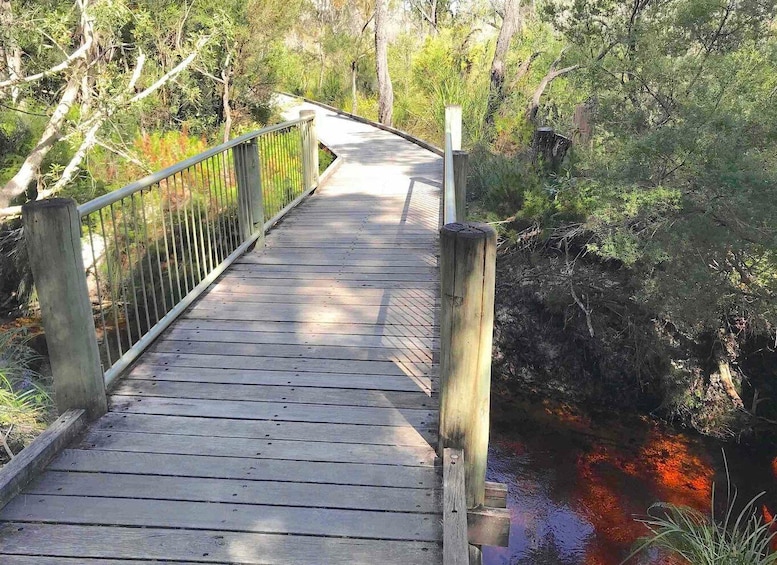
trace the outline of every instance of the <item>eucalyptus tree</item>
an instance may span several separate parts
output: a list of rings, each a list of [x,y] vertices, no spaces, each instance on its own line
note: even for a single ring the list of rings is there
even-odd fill
[[[148,42],[157,23],[155,2],[134,3],[117,0],[89,0],[34,2],[4,0],[2,8],[4,21],[14,21],[14,31],[0,34],[1,50],[7,57],[0,84],[0,95],[11,102],[4,105],[22,113],[33,108],[47,116],[46,123],[36,143],[13,176],[0,190],[0,208],[5,208],[32,188],[36,189],[37,197],[45,197],[55,193],[73,179],[89,149],[96,144],[101,130],[107,122],[149,99],[152,94],[169,85],[190,66],[208,41],[211,30],[207,26],[190,27],[188,6],[177,5],[176,25],[169,30],[170,42],[162,47]],[[71,159],[52,186],[42,186],[41,173],[45,158],[55,145],[64,140],[74,145],[75,150]],[[8,64],[9,54],[20,52],[22,56],[12,55],[13,63]]]

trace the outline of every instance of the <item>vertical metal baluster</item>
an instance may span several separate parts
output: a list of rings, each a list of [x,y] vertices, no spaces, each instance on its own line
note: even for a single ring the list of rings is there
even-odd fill
[[[142,218],[143,236],[145,243],[146,256],[150,281],[150,284],[155,317],[153,326],[160,320],[158,304],[158,299],[155,288],[156,282],[154,279],[154,271],[151,259],[151,255],[150,251],[151,245],[149,238],[148,225],[146,216],[145,205],[143,198],[144,190],[140,190],[138,194],[140,202],[140,207]],[[156,250],[158,258],[158,247]],[[162,284],[160,279],[160,286]],[[148,310],[148,303],[147,305],[147,312]]]
[[[178,230],[181,247],[180,268],[183,273],[183,282],[186,293],[181,295],[179,301],[182,300],[185,295],[189,293],[189,281],[186,266],[186,258],[185,260],[186,250],[184,247],[183,234],[181,234],[181,229],[185,229],[181,220],[181,215],[180,206],[178,202],[178,192],[176,176],[175,173],[172,177],[172,189],[176,202],[176,214]],[[178,247],[177,243],[174,239],[174,250]]]
[[[228,180],[229,192],[234,210],[234,216],[231,216],[233,224],[232,232],[234,236],[234,244],[232,251],[236,250],[240,246],[241,242],[240,227],[239,223],[240,219],[240,213],[239,192],[237,188],[237,183],[236,164],[233,154],[231,166],[229,163],[229,158],[232,152],[224,152],[227,166],[225,170],[228,171]]]
[[[303,153],[304,149],[301,149],[298,161],[298,165],[296,169],[296,175],[297,179],[296,182],[300,194],[307,190],[309,187],[304,186],[304,176],[303,169],[304,155]],[[302,133],[307,132],[309,121],[304,124],[299,124],[296,129],[300,142],[298,145],[300,148],[304,147],[303,141],[306,140]]]
[[[228,255],[232,253],[236,247],[235,223],[232,214],[232,200],[230,193],[230,186],[228,157],[222,152],[220,161],[221,169],[221,176],[222,186],[228,212],[228,221],[229,223],[227,227],[229,240]]]
[[[227,254],[228,242],[227,228],[225,222],[226,206],[222,191],[222,184],[220,178],[220,156],[214,156],[211,160],[212,174],[215,197],[219,206],[218,223],[221,237],[219,243],[220,252],[219,263],[222,263]]]
[[[167,228],[165,220],[165,197],[161,182],[157,184],[160,199],[159,200],[159,220],[162,230],[162,235],[164,239],[166,271],[168,283],[170,290],[170,307],[169,310],[165,299],[164,286],[163,282],[162,295],[164,304],[165,314],[172,308],[175,302],[175,292],[173,283],[172,270],[170,264],[170,252],[167,235]],[[162,279],[161,260],[157,260],[160,273]]]
[[[141,280],[140,282],[143,299],[143,308],[145,312],[146,326],[146,333],[152,326],[150,317],[144,269],[141,251],[138,245],[138,238],[140,231],[138,223],[138,216],[135,203],[135,193],[129,196],[133,221],[135,242],[136,246],[137,264]],[[147,254],[147,241],[144,240],[143,251]]]
[[[187,234],[187,243],[189,246],[189,255],[192,278],[192,289],[196,286],[201,278],[201,271],[199,261],[199,249],[197,249],[195,222],[193,214],[193,196],[190,189],[188,208],[186,204],[187,197],[186,192],[186,178],[183,170],[181,173],[181,183],[185,206],[184,211],[186,216]],[[189,217],[191,213],[191,225],[189,225]],[[188,169],[184,172],[188,173]],[[196,264],[196,272],[195,269],[195,262]]]
[[[193,218],[195,205],[197,209],[197,219],[195,220],[196,228],[194,232],[194,239],[197,239],[198,233],[200,237],[199,244],[199,252],[197,255],[197,265],[199,269],[200,276],[200,280],[204,279],[210,272],[208,269],[208,258],[206,254],[205,241],[205,234],[202,230],[202,224],[204,216],[202,212],[202,206],[200,203],[200,198],[204,189],[201,185],[202,180],[197,173],[197,166],[196,164],[189,167],[189,193],[192,198],[192,216]]]
[[[193,253],[190,236],[189,218],[187,209],[185,185],[183,176],[183,172],[178,174],[180,182],[182,201],[182,207],[181,207],[184,220],[185,237],[182,237],[182,245],[186,241],[186,250],[182,253],[183,267],[186,274],[185,278],[187,285],[187,295],[195,285],[194,280],[195,280],[193,259],[192,255]],[[186,261],[187,255],[188,257],[188,271]]]
[[[239,222],[241,227],[239,231],[240,237],[240,244],[244,243],[243,238],[243,232],[248,233],[249,235],[253,233],[253,222],[251,217],[250,202],[250,195],[247,189],[242,191],[238,183],[237,187],[238,209]],[[244,182],[248,182],[248,172],[246,159],[242,158],[239,161],[235,160],[234,164],[236,175],[236,179],[244,178]],[[245,152],[245,143],[240,146],[240,152]],[[243,226],[247,226],[244,231]],[[238,165],[240,169],[238,172]]]
[[[174,266],[175,268],[176,284],[178,292],[177,299],[174,295],[171,304],[171,309],[179,302],[182,300],[183,296],[179,268],[179,264],[177,250],[177,243],[175,239],[175,225],[173,219],[172,207],[174,203],[170,196],[171,192],[170,177],[164,180],[167,189],[168,199],[168,214],[170,229],[170,238],[172,245]],[[169,263],[169,253],[168,255],[168,265]],[[170,272],[169,265],[168,267],[168,272]]]
[[[210,191],[213,199],[216,204],[216,216],[214,226],[214,234],[217,239],[216,252],[217,264],[222,264],[224,257],[224,244],[226,236],[222,220],[223,212],[223,205],[216,176],[217,162],[216,157],[210,157],[208,171],[209,177]]]
[[[270,156],[271,168],[271,177],[270,182],[271,186],[274,214],[277,214],[282,207],[278,191],[278,182],[279,174],[278,157],[276,143],[276,137],[275,133],[268,134],[268,148]]]
[[[286,181],[286,169],[284,160],[283,139],[283,133],[279,131],[275,133],[275,139],[278,167],[278,193],[280,201],[279,206],[280,210],[285,206],[287,202],[285,187]]]
[[[208,275],[215,269],[213,254],[213,244],[211,236],[211,228],[209,208],[212,204],[212,201],[209,184],[206,179],[203,169],[203,162],[199,162],[199,171],[200,181],[202,184],[202,189],[207,197],[207,202],[204,203],[205,227],[206,225],[205,233],[207,237],[207,263]]]
[[[124,305],[125,323],[125,327],[128,340],[128,349],[132,346],[133,342],[131,332],[131,328],[129,310],[127,300],[127,291],[124,279],[121,258],[118,251],[119,249],[116,222],[116,215],[114,207],[115,202],[109,205],[113,229],[114,247],[117,251],[117,255],[118,261],[117,265],[119,278],[121,285],[122,296]]]
[[[101,232],[105,249],[106,262],[111,289],[111,305],[113,313],[119,357],[123,356],[123,349],[121,341],[121,336],[118,324],[119,322],[119,313],[116,302],[114,283],[113,269],[111,265],[111,255],[105,228],[105,224],[103,216],[103,209],[101,208],[99,213]]]
[[[267,187],[268,187],[269,176],[267,173],[266,155],[265,142],[264,144],[265,135],[262,135],[257,138],[257,149],[259,153],[260,175],[262,181],[261,185],[263,205],[264,207],[264,221],[272,217],[272,205],[269,200]]]
[[[196,259],[198,277],[197,278],[197,284],[204,279],[207,274],[205,263],[205,259],[202,255],[204,249],[202,229],[202,216],[197,193],[195,190],[196,181],[195,166],[187,168],[187,174],[189,181],[190,206],[192,218],[192,237],[197,248]]]
[[[122,218],[122,223],[124,228],[125,238],[125,245],[128,261],[128,274],[132,289],[133,303],[136,319],[136,324],[138,332],[137,336],[139,340],[144,333],[142,329],[138,306],[138,295],[135,283],[135,275],[134,268],[132,265],[132,257],[128,227],[128,222],[126,218],[125,202],[126,198],[120,199]],[[129,198],[133,198],[131,194]]]
[[[175,201],[175,214],[176,224],[171,234],[173,242],[173,253],[175,256],[175,263],[183,274],[183,288],[186,292],[182,293],[176,303],[180,302],[189,292],[189,277],[186,273],[186,251],[183,246],[183,238],[181,232],[183,228],[183,223],[181,220],[181,207],[178,201],[178,185],[175,179],[175,174],[167,178],[167,186],[174,197]],[[178,247],[179,242],[181,251],[179,258]]]
[[[91,214],[85,218],[87,224],[89,235],[89,240],[91,251],[98,302],[102,332],[103,345],[109,368],[113,363],[108,340],[108,335],[104,313],[102,295],[98,265],[98,259],[95,250],[93,234],[93,229],[91,223]]]
[[[292,129],[290,128],[283,133],[284,157],[284,161],[286,165],[286,172],[285,176],[286,180],[286,192],[287,196],[285,206],[292,202],[297,195],[294,184],[294,169],[292,161],[292,146],[291,142],[293,141]]]

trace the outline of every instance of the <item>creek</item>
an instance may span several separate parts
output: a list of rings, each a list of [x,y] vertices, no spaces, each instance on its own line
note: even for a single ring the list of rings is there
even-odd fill
[[[764,503],[773,513],[777,506],[777,447],[761,444],[757,449],[722,442],[675,430],[650,418],[611,413],[588,415],[572,408],[545,403],[494,399],[488,478],[508,485],[508,506],[512,520],[509,548],[484,548],[484,565],[618,565],[631,551],[633,544],[648,530],[633,518],[645,515],[649,505],[660,501],[689,506],[708,513],[714,483],[717,500],[724,502],[726,497],[726,474],[722,447],[725,453],[732,485],[738,488],[738,509],[760,491],[767,492],[759,501],[758,508]],[[643,565],[667,564],[667,557],[651,552],[628,562]]]

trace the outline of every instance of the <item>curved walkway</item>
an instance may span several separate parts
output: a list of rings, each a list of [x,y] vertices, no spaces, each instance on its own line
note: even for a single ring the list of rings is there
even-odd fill
[[[303,107],[316,110],[318,137],[344,160],[331,178],[266,236],[266,247],[246,254],[181,318],[148,351],[112,392],[110,412],[92,425],[84,435],[54,460],[45,473],[0,512],[0,561],[3,565],[184,563],[373,564],[441,563],[441,483],[435,457],[437,413],[437,243],[441,158],[394,135],[307,104]],[[295,117],[301,106],[288,109]]]

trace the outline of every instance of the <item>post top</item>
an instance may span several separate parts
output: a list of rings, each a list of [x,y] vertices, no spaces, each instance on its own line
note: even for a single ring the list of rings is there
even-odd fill
[[[496,231],[491,225],[477,222],[455,222],[444,225],[441,229],[441,235],[454,236],[452,237],[471,239],[487,239],[496,237]]]
[[[77,203],[71,198],[66,198],[56,197],[47,199],[31,201],[24,204],[22,208],[23,213],[28,210],[35,209],[58,208],[63,208],[71,206],[77,207]]]

